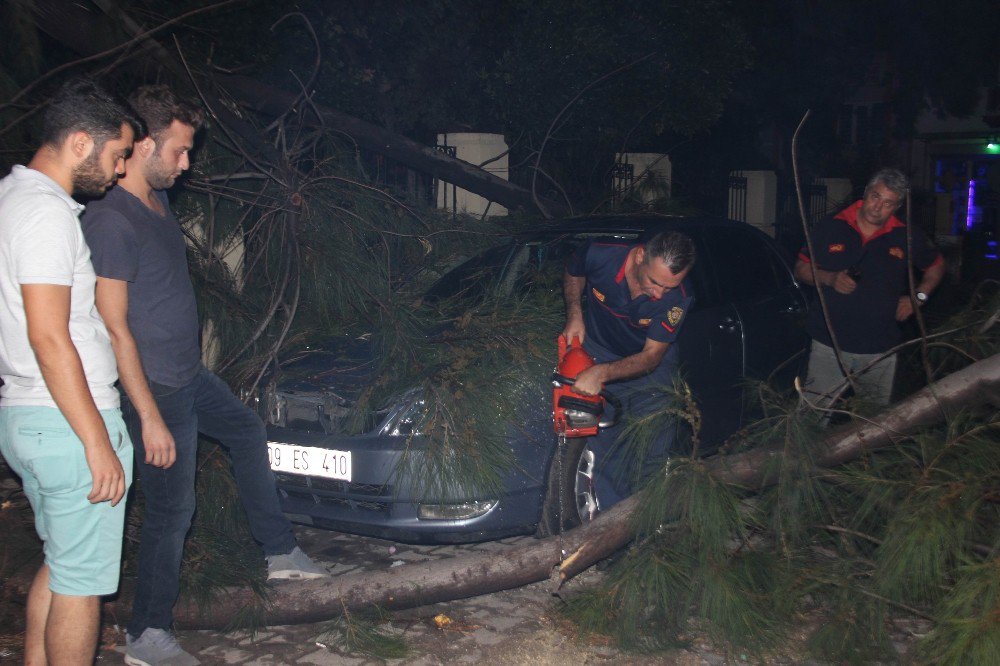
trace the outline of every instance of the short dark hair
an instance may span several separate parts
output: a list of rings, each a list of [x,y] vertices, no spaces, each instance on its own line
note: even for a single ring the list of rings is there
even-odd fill
[[[129,125],[138,136],[141,124],[125,102],[89,77],[80,77],[68,81],[57,90],[43,114],[41,140],[43,145],[59,146],[72,132],[83,131],[90,135],[98,150],[102,150],[106,141],[120,138],[122,125]]]
[[[873,175],[867,184],[865,190],[867,192],[872,187],[881,181],[887,188],[903,198],[910,186],[909,180],[906,175],[897,169],[893,168],[882,168]]]
[[[204,122],[204,113],[201,107],[191,100],[179,97],[166,85],[158,84],[142,86],[135,90],[129,98],[129,102],[144,122],[146,131],[136,139],[151,136],[155,139],[176,120],[192,127],[197,131]]]
[[[644,244],[645,252],[645,257],[644,261],[648,262],[653,258],[660,258],[666,263],[672,273],[676,274],[688,269],[694,264],[696,257],[696,251],[693,241],[688,235],[674,231],[658,232]]]

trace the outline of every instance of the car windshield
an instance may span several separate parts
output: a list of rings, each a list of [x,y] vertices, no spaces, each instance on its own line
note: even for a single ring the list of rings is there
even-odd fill
[[[453,299],[467,300],[471,301],[480,300],[485,296],[490,285],[494,284],[503,268],[513,246],[509,243],[493,248],[464,262],[438,279],[424,295],[423,301],[433,304]]]
[[[518,238],[511,242],[491,249],[465,262],[447,273],[432,286],[424,296],[425,302],[436,303],[455,298],[463,302],[477,301],[492,295],[503,297],[522,296],[539,289],[549,292],[561,292],[563,271],[567,260],[578,246],[587,239],[599,234],[587,233],[560,233]],[[638,234],[615,234],[616,238],[634,241]]]

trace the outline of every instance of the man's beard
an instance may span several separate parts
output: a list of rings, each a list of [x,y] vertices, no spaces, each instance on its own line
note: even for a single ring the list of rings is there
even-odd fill
[[[86,160],[74,168],[72,175],[73,192],[86,197],[98,197],[103,195],[113,182],[109,182],[101,166],[99,152],[96,147]]]
[[[173,169],[168,168],[163,162],[160,151],[160,147],[158,144],[150,159],[145,166],[145,178],[150,187],[155,190],[165,190],[171,188],[174,184],[177,177]]]

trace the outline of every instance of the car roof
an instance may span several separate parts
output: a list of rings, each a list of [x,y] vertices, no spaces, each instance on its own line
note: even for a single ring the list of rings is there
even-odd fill
[[[603,214],[572,217],[547,222],[543,225],[523,234],[527,236],[585,232],[592,233],[617,233],[628,232],[641,233],[662,230],[676,230],[689,231],[711,227],[736,227],[760,231],[747,223],[721,217],[704,215],[688,216],[657,214]]]

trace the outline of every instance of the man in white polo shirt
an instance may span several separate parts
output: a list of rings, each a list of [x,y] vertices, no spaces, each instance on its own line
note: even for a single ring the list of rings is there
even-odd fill
[[[114,593],[118,587],[125,505],[122,501],[132,477],[132,446],[120,414],[116,364],[107,330],[94,305],[95,275],[77,216],[84,208],[69,195],[100,196],[124,172],[124,160],[131,149],[137,125],[128,109],[91,80],[79,79],[62,86],[46,109],[41,146],[27,167],[17,166],[0,183],[0,371],[0,453],[22,480],[46,557],[28,593],[25,663],[92,664],[96,649],[101,595]]]

